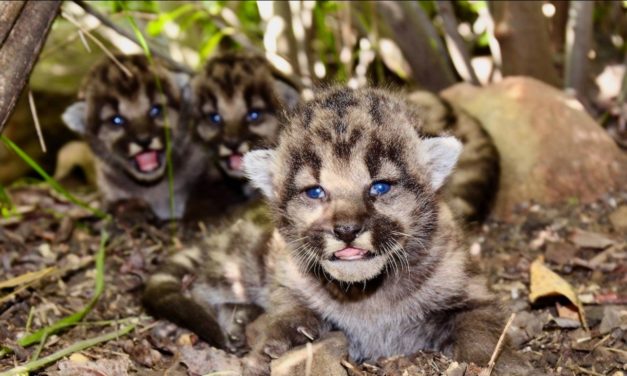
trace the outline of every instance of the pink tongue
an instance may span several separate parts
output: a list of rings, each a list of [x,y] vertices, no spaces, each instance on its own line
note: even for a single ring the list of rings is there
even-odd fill
[[[229,157],[229,166],[232,170],[236,170],[238,171],[242,169],[242,155],[238,154],[234,154]]]
[[[159,167],[158,156],[156,151],[149,151],[147,152],[143,152],[135,156],[135,159],[138,164],[139,168],[142,172],[148,172],[154,170]]]
[[[363,258],[367,252],[368,251],[356,248],[348,247],[334,253],[335,257],[341,260],[355,260]]]

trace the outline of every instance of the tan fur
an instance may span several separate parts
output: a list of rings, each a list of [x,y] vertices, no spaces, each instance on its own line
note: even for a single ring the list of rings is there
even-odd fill
[[[211,147],[217,149],[218,165],[230,177],[241,179],[243,175],[241,171],[230,164],[229,157],[241,155],[252,149],[273,144],[279,131],[279,117],[284,110],[294,106],[299,100],[298,90],[284,77],[274,70],[262,56],[244,53],[225,53],[209,59],[202,70],[194,79],[192,85],[193,90],[195,122],[196,133],[200,139]],[[258,118],[254,119],[249,116],[253,112],[257,112]],[[220,122],[213,121],[215,115],[219,115]]]
[[[208,157],[206,151],[193,145],[188,120],[188,87],[179,81],[176,74],[168,70],[157,60],[152,65],[144,55],[117,56],[117,58],[131,73],[130,78],[112,61],[107,59],[96,65],[85,78],[79,96],[79,102],[69,108],[64,115],[65,122],[85,138],[97,159],[97,169],[98,187],[107,205],[111,205],[121,200],[136,199],[145,201],[159,219],[179,218],[183,215],[192,184],[198,178],[204,162]],[[174,179],[174,213],[170,212],[168,180],[167,176],[165,125],[169,127],[170,133]],[[155,153],[156,167],[150,170],[141,170],[139,162],[141,153]],[[117,116],[123,120],[122,124],[116,124],[112,121]],[[157,112],[151,113],[157,107]]]
[[[253,305],[268,311],[268,324],[246,360],[247,374],[256,375],[269,373],[269,360],[334,328],[342,330],[349,339],[351,357],[357,361],[424,350],[441,351],[460,360],[485,362],[496,344],[503,321],[493,297],[485,287],[485,281],[470,269],[466,247],[450,211],[440,198],[440,189],[459,153],[456,143],[447,138],[425,139],[420,132],[421,117],[401,98],[379,90],[354,91],[342,88],[327,91],[300,107],[287,121],[275,149],[253,151],[244,159],[247,173],[268,198],[275,227],[262,226],[268,219],[257,215],[259,207],[248,210],[234,223],[212,233],[202,250],[199,263],[191,268],[173,258],[163,269],[174,274],[195,273],[199,279],[184,300],[179,285],[158,274],[149,282],[145,302],[151,306],[158,297],[163,297],[162,308],[174,303],[183,308],[165,316],[182,323],[213,343],[233,350],[234,342],[226,343],[229,331],[218,318],[222,304],[236,304],[244,310]],[[336,258],[336,252],[353,246],[368,252],[363,258],[349,261]],[[370,196],[371,184],[378,181],[390,182],[392,188],[384,195]],[[336,231],[350,225],[358,225],[362,228],[350,239]],[[305,194],[313,185],[324,188],[326,196],[314,199]],[[489,325],[477,325],[476,320],[487,317]],[[196,312],[181,318],[181,312]],[[482,342],[478,347],[473,338],[480,338]]]
[[[487,215],[498,185],[499,173],[499,155],[490,137],[479,122],[459,107],[451,104],[435,94],[425,91],[416,91],[408,95],[409,102],[416,107],[424,121],[420,129],[423,134],[432,136],[450,134],[461,140],[464,146],[455,170],[448,182],[445,191],[445,197],[457,217],[465,222],[481,220]]]

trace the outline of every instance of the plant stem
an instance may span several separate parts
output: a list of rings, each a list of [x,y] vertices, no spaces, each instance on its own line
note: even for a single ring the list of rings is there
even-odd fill
[[[40,359],[29,362],[21,366],[16,367],[5,372],[0,373],[0,376],[9,376],[22,374],[37,370],[48,364],[56,361],[71,354],[101,343],[106,342],[127,334],[135,328],[136,324],[130,324],[117,331],[112,332],[96,337],[78,342],[66,348]]]

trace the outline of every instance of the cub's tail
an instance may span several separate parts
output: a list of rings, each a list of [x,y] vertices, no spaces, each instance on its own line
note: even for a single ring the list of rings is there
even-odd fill
[[[164,318],[190,330],[214,347],[225,348],[226,342],[215,313],[185,295],[183,283],[184,277],[190,275],[200,266],[201,252],[198,248],[194,247],[183,250],[171,257],[160,267],[158,271],[149,278],[142,299],[143,304],[149,312],[155,316]]]

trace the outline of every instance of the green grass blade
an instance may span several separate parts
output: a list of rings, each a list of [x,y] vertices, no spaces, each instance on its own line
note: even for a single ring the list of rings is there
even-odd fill
[[[168,180],[169,201],[171,218],[174,218],[175,213],[174,190],[174,180],[172,160],[172,154],[171,131],[169,123],[169,118],[167,108],[168,107],[163,105],[165,126],[164,128],[166,145],[166,164]],[[148,45],[143,35],[132,16],[126,16],[143,50],[151,65],[154,65],[152,54]],[[158,90],[161,96],[165,96],[160,79],[155,74],[155,82]]]
[[[115,339],[116,339],[129,333],[136,327],[136,324],[130,324],[118,330],[100,336],[77,342],[70,346],[45,357],[40,359],[35,360],[1,373],[0,376],[9,376],[26,374],[39,369],[62,358],[95,345]]]
[[[0,216],[6,218],[10,217],[13,213],[14,207],[10,197],[1,183],[0,185]]]
[[[24,151],[9,139],[3,135],[0,135],[0,139],[7,147],[13,151],[26,163],[42,177],[48,184],[51,187],[69,201],[91,212],[99,218],[106,218],[108,215],[100,210],[92,207],[75,197],[63,187],[53,178],[34,160]]]
[[[21,338],[17,342],[21,347],[26,347],[39,342],[43,339],[64,329],[82,320],[94,307],[104,290],[105,285],[104,278],[104,265],[106,244],[109,237],[108,233],[102,229],[99,248],[96,257],[96,273],[94,294],[88,304],[81,310],[60,320],[53,324]]]

